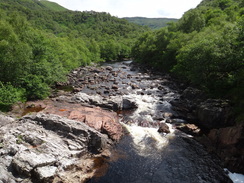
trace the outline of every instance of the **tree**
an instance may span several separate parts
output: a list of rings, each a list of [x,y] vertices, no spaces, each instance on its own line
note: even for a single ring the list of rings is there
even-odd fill
[[[198,31],[198,32],[203,28],[205,27],[205,19],[200,9],[192,9],[188,11],[187,11],[179,21],[179,23],[178,25],[180,30],[184,32],[185,33],[190,33],[194,31]]]

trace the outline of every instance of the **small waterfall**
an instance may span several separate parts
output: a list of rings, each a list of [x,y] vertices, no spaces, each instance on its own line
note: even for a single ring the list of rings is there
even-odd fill
[[[152,154],[158,153],[162,152],[164,147],[168,144],[169,140],[174,138],[174,129],[170,128],[171,133],[166,135],[167,134],[162,134],[158,132],[156,128],[145,127],[141,127],[134,124],[130,125],[124,124],[123,125],[130,134],[131,137],[133,141],[133,145],[137,152],[140,156],[149,156]]]

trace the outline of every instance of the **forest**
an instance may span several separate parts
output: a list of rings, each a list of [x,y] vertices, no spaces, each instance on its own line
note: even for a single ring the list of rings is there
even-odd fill
[[[155,30],[120,19],[104,12],[100,13],[92,11],[81,12],[68,10],[54,3],[43,0],[1,0],[0,7],[0,110],[9,110],[11,105],[19,101],[42,99],[50,95],[51,88],[56,82],[65,81],[67,74],[74,68],[104,61],[121,60],[132,57],[135,61],[162,72],[169,72],[181,81],[205,91],[209,96],[230,99],[233,103],[240,120],[244,119],[243,109],[244,105],[244,70],[243,66],[244,58],[244,0],[204,0],[194,9],[190,9],[176,22],[171,22],[165,27]]]
[[[177,22],[178,20],[179,19],[171,18],[154,18],[138,17],[125,17],[122,19],[125,19],[129,21],[130,22],[135,23],[139,25],[148,26],[149,28],[154,30],[159,29],[163,27],[165,27],[169,24],[167,23],[173,22]]]
[[[231,100],[234,106],[239,121],[244,121],[244,116],[243,112],[244,104],[244,70],[243,66],[244,60],[244,0],[203,0],[197,7],[186,12],[178,22],[168,24],[168,26],[158,30],[146,32],[138,39],[132,49],[132,53],[134,60],[147,66],[158,70],[162,72],[169,72],[181,81],[205,91],[211,97],[218,97]]]
[[[149,30],[149,28],[130,23],[126,20],[120,19],[104,12],[100,13],[90,11],[84,12],[70,11],[55,3],[43,0],[1,0],[0,3],[0,110],[6,111],[10,109],[11,105],[19,101],[42,99],[50,95],[51,87],[57,82],[65,80],[67,75],[72,69],[90,64],[104,61],[119,60],[130,58],[131,48],[138,36],[144,32]]]

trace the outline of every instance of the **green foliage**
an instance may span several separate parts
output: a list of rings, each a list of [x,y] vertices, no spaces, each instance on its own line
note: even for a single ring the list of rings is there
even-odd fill
[[[24,91],[21,89],[14,88],[10,83],[4,84],[1,81],[0,84],[0,110],[4,111],[8,111],[11,107],[11,105],[17,102],[22,100],[23,99]]]
[[[243,113],[244,103],[244,65],[244,28],[243,1],[239,0],[203,0],[198,7],[187,11],[178,22],[160,30],[146,33],[139,38],[132,49],[132,54],[135,60],[165,71],[172,72],[177,76],[203,89],[213,96],[229,98],[235,103],[237,114]]]
[[[1,0],[0,5],[0,82],[4,83],[8,83],[14,88],[20,88],[24,96],[20,98],[25,98],[29,100],[42,99],[48,96],[50,92],[50,86],[56,82],[65,80],[65,75],[71,70],[80,66],[88,65],[93,62],[96,62],[129,58],[131,54],[131,46],[139,35],[148,29],[138,25],[130,23],[128,21],[114,17],[107,13],[68,11],[57,4],[43,0]],[[9,105],[21,99],[17,96],[18,92],[13,92],[13,96],[16,95],[16,99],[9,102],[3,101],[2,105]]]
[[[123,19],[129,20],[128,21],[139,25],[146,26],[147,26],[154,30],[159,29],[165,27],[170,23],[173,22],[177,22],[178,20],[179,19],[169,18],[153,18],[137,17],[124,17]]]
[[[173,59],[175,54],[176,54],[176,50],[173,46],[169,46],[170,40],[177,35],[177,34],[170,31],[168,30],[175,30],[175,26],[176,25],[172,24],[171,25],[167,27],[157,31],[144,33],[137,41],[133,47],[132,50],[132,56],[134,57],[135,61],[139,61],[147,65],[149,65],[155,68],[160,69],[165,71],[169,71],[173,66],[175,64]]]
[[[198,31],[198,32],[203,28],[205,27],[205,19],[203,15],[199,9],[192,9],[188,11],[187,11],[184,15],[179,21],[178,25],[180,30],[185,33],[190,33],[194,31]]]
[[[22,79],[21,84],[22,87],[25,88],[26,91],[25,94],[28,100],[39,99],[43,99],[47,97],[50,93],[50,89],[47,83],[45,83],[43,78],[39,76],[34,75],[30,75]]]
[[[56,3],[45,0],[42,0],[38,2],[40,3],[40,4],[53,11],[67,11],[67,9],[63,7]]]
[[[209,90],[218,92],[222,90],[221,95],[229,88],[233,86],[235,79],[235,71],[241,66],[240,60],[236,59],[235,52],[235,47],[233,46],[236,36],[232,25],[226,25],[226,27],[220,31],[214,27],[210,27],[198,34],[184,46],[180,49],[177,58],[178,62],[173,71],[180,75],[185,77],[194,83],[205,87]]]

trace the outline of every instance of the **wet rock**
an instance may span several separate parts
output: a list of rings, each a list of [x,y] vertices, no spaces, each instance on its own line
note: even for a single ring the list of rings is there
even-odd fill
[[[132,89],[139,89],[140,87],[139,86],[135,84],[131,84]]]
[[[165,123],[160,123],[160,125],[158,131],[160,133],[170,133],[169,126]]]
[[[107,94],[111,93],[107,90],[106,89],[103,93],[107,95]]]
[[[107,66],[105,69],[110,71],[114,69],[110,66]]]
[[[200,135],[201,130],[200,129],[200,128],[193,124],[185,124],[181,123],[180,125],[176,126],[176,128],[186,133],[191,135],[196,136]]]
[[[117,90],[120,88],[116,85],[112,85],[112,89]]]
[[[164,118],[172,118],[173,117],[173,113],[168,112],[164,112],[163,115]]]
[[[122,109],[125,110],[133,109],[138,107],[138,104],[136,103],[137,102],[130,98],[123,98],[122,103]]]
[[[224,161],[225,167],[228,167],[228,169],[234,172],[240,173],[244,174],[244,153],[243,155],[244,149],[244,124],[240,124],[235,126],[217,129],[213,129],[209,132],[208,137],[211,143],[212,144],[208,144],[208,148],[210,148],[214,150],[219,156]]]
[[[199,125],[207,129],[210,129],[222,127],[233,124],[233,120],[231,120],[231,117],[232,113],[231,108],[227,100],[220,100],[208,99],[200,104],[198,107],[197,112],[197,116],[199,120]]]
[[[200,90],[199,90],[195,88],[190,87],[186,88],[183,92],[181,96],[183,99],[186,99],[191,101],[199,99],[203,99],[205,98],[204,93]]]

